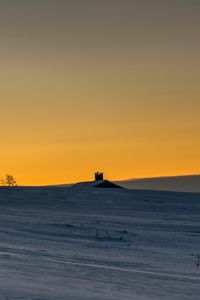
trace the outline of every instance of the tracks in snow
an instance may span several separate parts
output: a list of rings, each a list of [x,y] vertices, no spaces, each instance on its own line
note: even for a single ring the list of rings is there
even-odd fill
[[[77,262],[69,261],[64,261],[63,264],[68,265],[81,266],[85,267],[101,269],[106,270],[111,270],[115,271],[126,272],[136,274],[142,274],[147,275],[160,276],[168,278],[175,278],[179,280],[183,280],[185,279],[189,280],[200,281],[200,277],[195,276],[183,275],[166,273],[160,272],[148,271],[136,269],[124,268],[126,267],[109,266],[100,264],[92,263]]]

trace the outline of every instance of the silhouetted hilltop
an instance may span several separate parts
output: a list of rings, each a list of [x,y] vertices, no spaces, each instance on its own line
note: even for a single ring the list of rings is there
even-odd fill
[[[137,189],[158,190],[174,191],[187,192],[200,192],[200,175],[188,175],[184,176],[180,176],[162,177],[149,178],[139,179],[132,179],[121,181],[120,181],[115,182],[126,188],[133,189]]]
[[[71,185],[73,186],[70,187],[81,188],[125,188],[123,187],[118,185],[110,181],[106,180],[99,180],[95,181],[81,182]]]

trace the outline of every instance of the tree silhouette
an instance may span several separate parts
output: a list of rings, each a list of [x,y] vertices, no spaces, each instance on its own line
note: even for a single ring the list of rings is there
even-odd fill
[[[17,186],[17,182],[16,181],[12,175],[7,174],[4,180],[3,178],[1,181],[1,184],[5,186]]]

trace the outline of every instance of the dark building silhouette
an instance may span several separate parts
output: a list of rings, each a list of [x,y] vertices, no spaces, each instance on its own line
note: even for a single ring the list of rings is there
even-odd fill
[[[95,174],[95,181],[97,181],[102,180],[100,181],[104,180],[104,178],[103,173],[97,172]]]

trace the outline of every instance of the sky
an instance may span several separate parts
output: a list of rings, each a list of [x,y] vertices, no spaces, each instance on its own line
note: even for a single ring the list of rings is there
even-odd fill
[[[0,124],[1,128],[0,143],[0,178],[7,174],[12,174],[20,185],[36,185],[66,183],[92,179],[95,171],[104,171],[107,178],[113,180],[147,177],[192,174],[200,174],[200,87],[199,83],[200,73],[200,0],[194,0],[59,0],[0,0]]]

